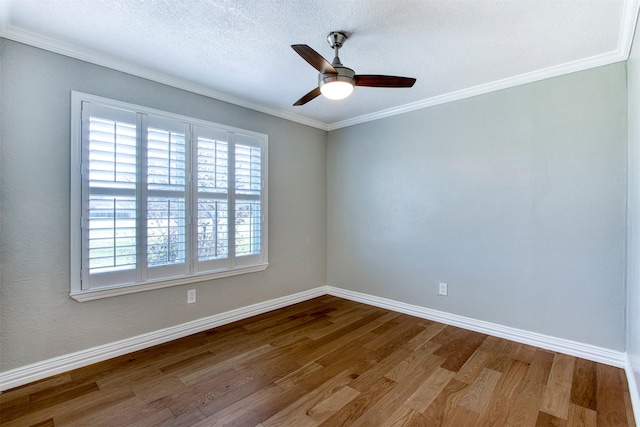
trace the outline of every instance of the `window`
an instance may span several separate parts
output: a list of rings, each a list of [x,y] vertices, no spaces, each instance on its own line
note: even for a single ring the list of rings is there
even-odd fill
[[[267,239],[266,218],[267,136],[251,132],[84,94],[72,92],[72,154],[71,295],[78,300],[86,300],[263,270],[267,267]]]

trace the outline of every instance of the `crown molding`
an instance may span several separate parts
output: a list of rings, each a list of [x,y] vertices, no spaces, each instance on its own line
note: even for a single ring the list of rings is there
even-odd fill
[[[329,127],[325,123],[282,110],[247,101],[238,97],[192,82],[162,73],[143,67],[137,66],[125,61],[75,45],[64,42],[10,25],[3,25],[0,29],[0,37],[18,42],[80,60],[146,79],[208,97],[242,107],[326,131]],[[0,25],[4,23],[0,20]]]
[[[625,7],[623,12],[622,25],[620,31],[618,43],[618,52],[623,56],[625,61],[629,58],[638,18],[640,7],[640,0],[628,0],[624,2]]]
[[[330,131],[435,106],[529,83],[627,60],[631,49],[640,6],[640,0],[625,0],[622,21],[616,50],[584,59],[558,65],[468,88],[431,97],[411,103],[332,123],[324,123],[301,115],[255,103],[198,84],[132,64],[110,56],[15,27],[9,24],[9,11],[0,9],[0,36],[15,41],[140,77],[249,109],[326,131]]]

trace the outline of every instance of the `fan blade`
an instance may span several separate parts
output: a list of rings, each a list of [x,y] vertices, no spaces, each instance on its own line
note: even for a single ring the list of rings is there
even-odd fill
[[[416,81],[415,78],[381,75],[355,75],[355,82],[356,86],[379,87],[397,88],[412,87]]]
[[[292,105],[295,106],[299,106],[303,105],[312,100],[321,94],[320,88],[316,87],[297,101],[297,102]]]
[[[322,73],[337,73],[336,69],[324,58],[314,50],[307,45],[301,44],[291,46],[298,54],[312,66],[317,70]]]

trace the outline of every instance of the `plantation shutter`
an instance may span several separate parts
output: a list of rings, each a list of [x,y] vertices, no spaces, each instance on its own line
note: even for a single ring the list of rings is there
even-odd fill
[[[261,252],[262,218],[262,173],[261,169],[262,161],[262,152],[259,139],[244,135],[236,135],[234,155],[235,177],[234,188],[235,192],[234,221],[235,227],[234,234],[235,262],[237,266],[256,262],[256,258]]]
[[[147,132],[146,139],[146,252],[147,278],[152,279],[188,274],[188,257],[186,237],[188,216],[187,209],[188,204],[186,188],[187,180],[187,159],[186,142],[188,127],[183,123],[152,116],[148,116]]]
[[[87,142],[83,155],[84,175],[88,178],[83,182],[84,193],[89,195],[85,200],[83,223],[87,223],[83,230],[83,239],[88,250],[84,251],[84,258],[82,274],[85,287],[90,274],[92,285],[136,282],[137,232],[137,180],[138,172],[137,149],[137,117],[135,113],[87,103],[83,103],[83,133]]]
[[[194,126],[194,132],[197,149],[197,255],[196,271],[204,271],[229,266],[229,203],[229,181],[231,174],[229,168],[229,158],[230,152],[229,133],[221,130],[199,126]]]

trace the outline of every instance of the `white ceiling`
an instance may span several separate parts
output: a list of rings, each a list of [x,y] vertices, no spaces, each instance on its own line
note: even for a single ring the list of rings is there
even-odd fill
[[[233,0],[0,0],[1,36],[159,81],[324,129],[331,129],[579,70],[625,60],[628,56],[639,5],[637,0]],[[294,102],[317,85],[317,72],[291,49],[291,44],[307,44],[331,61],[332,53],[325,36],[335,29],[352,34],[339,54],[342,62],[360,74],[388,74],[418,78],[412,89],[393,89],[357,87],[350,98],[332,102],[320,96],[302,107],[292,107]]]

